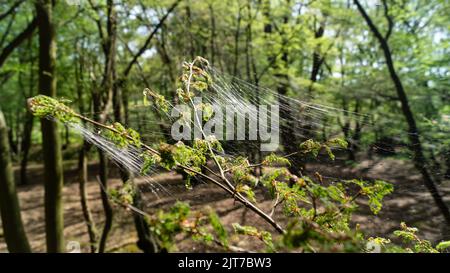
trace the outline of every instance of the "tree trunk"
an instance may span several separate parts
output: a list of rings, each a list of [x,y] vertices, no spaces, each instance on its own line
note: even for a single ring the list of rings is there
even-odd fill
[[[317,45],[315,49],[314,50],[312,60],[312,66],[310,78],[311,84],[309,88],[308,92],[311,93],[313,84],[317,81],[320,69],[324,61],[324,57],[322,55],[321,57],[320,49],[320,45]],[[319,39],[323,37],[325,32],[326,20],[327,19],[323,19],[320,23],[319,27],[315,32],[315,39]]]
[[[24,185],[28,183],[27,178],[27,168],[29,151],[31,147],[31,138],[34,120],[34,116],[32,114],[27,112],[25,118],[25,122],[23,132],[23,139],[22,146],[21,150],[22,150],[20,166],[20,182],[23,186]]]
[[[233,66],[233,76],[236,77],[238,76],[239,49],[239,41],[241,25],[241,12],[242,8],[240,6],[238,7],[237,24],[236,29],[234,37],[234,54],[233,59],[234,57]]]
[[[21,253],[27,253],[32,252],[26,236],[21,217],[20,212],[19,200],[18,200],[12,168],[7,132],[7,126],[2,112],[0,109],[0,211],[5,240],[7,245],[8,251],[14,253],[18,252]]]
[[[423,152],[423,148],[420,139],[420,133],[417,127],[416,122],[409,104],[408,98],[404,89],[401,81],[397,74],[392,58],[391,52],[386,38],[379,31],[358,0],[353,1],[372,32],[379,42],[385,58],[386,64],[393,82],[399,99],[401,103],[402,111],[408,125],[408,134],[410,142],[409,148],[413,153],[413,161],[416,168],[422,175],[424,184],[429,191],[448,224],[450,224],[450,212],[447,205],[442,198],[436,186],[434,181],[428,171],[426,159]]]
[[[98,237],[98,232],[96,228],[95,222],[93,221],[91,212],[89,208],[88,197],[86,191],[86,184],[88,180],[88,164],[87,153],[89,145],[87,142],[84,142],[79,154],[78,168],[79,172],[79,182],[80,200],[83,214],[87,227],[88,233],[91,252],[94,253],[97,251]]]
[[[106,249],[106,242],[110,231],[111,231],[113,219],[113,210],[107,193],[108,189],[107,178],[108,180],[108,161],[103,151],[99,148],[98,152],[99,158],[99,169],[100,167],[99,175],[99,179],[102,187],[101,192],[101,198],[104,211],[105,215],[105,221],[101,235],[99,245],[99,253],[104,253]]]
[[[31,147],[32,143],[32,134],[34,123],[34,117],[28,110],[25,115],[25,123],[23,127],[23,138],[21,150],[22,152],[21,156],[20,169],[20,182],[22,185],[27,184],[27,170],[29,151]],[[29,79],[28,94],[25,95],[28,97],[32,97],[34,93],[35,87],[35,81],[34,60],[32,51],[33,40],[29,39],[27,50],[29,53],[30,68],[29,71]]]
[[[444,158],[445,162],[446,170],[444,177],[444,179],[450,179],[450,149],[446,150],[444,154]]]
[[[63,174],[62,159],[60,137],[58,133],[58,124],[46,119],[42,119],[41,122],[44,162],[45,192],[45,215],[47,252],[64,252],[64,237],[63,232],[64,228],[62,200],[63,178]],[[56,73],[55,69],[56,55],[56,44],[52,10],[52,1],[48,0],[38,0],[36,4],[39,32],[39,92],[43,95],[54,97],[56,96]]]
[[[288,64],[288,57],[286,33],[282,30],[280,34],[282,39],[281,50],[281,58],[280,62],[276,61],[277,56],[269,56],[269,63],[274,63],[275,76],[277,80],[277,86],[278,100],[280,112],[280,120],[281,142],[284,148],[284,153],[289,154],[294,153],[297,149],[297,144],[294,132],[294,121],[290,108],[289,100],[286,96],[288,91],[289,84],[289,80],[288,76],[285,72]],[[298,157],[292,156],[290,159],[292,164],[289,168],[292,174],[298,175],[303,164],[300,161]],[[270,1],[266,0],[263,7],[263,12],[266,19],[270,22]],[[269,36],[272,32],[273,27],[271,23],[267,23],[264,27],[264,32]],[[286,13],[283,18],[283,24],[288,24],[290,16],[291,15]],[[287,4],[289,4],[291,0],[286,0]]]

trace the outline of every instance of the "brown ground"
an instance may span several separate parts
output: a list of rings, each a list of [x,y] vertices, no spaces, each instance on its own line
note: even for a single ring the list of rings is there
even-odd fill
[[[410,164],[403,161],[392,159],[379,159],[377,160],[365,160],[353,167],[337,164],[330,166],[323,164],[308,165],[308,169],[317,170],[327,179],[339,178],[375,178],[382,179],[392,182],[395,186],[395,192],[386,198],[383,208],[378,216],[372,216],[364,205],[354,216],[354,221],[360,223],[362,229],[371,235],[386,236],[396,229],[401,221],[405,221],[409,225],[418,227],[423,237],[432,241],[440,240],[443,236],[443,226],[443,218],[436,208],[430,195],[420,183],[420,177]],[[166,209],[173,205],[176,200],[188,201],[194,210],[208,206],[213,207],[218,213],[226,226],[231,226],[231,223],[238,222],[242,224],[254,224],[270,230],[269,226],[252,213],[230,199],[219,189],[211,185],[203,184],[196,187],[191,192],[186,190],[180,176],[173,173],[163,173],[153,177],[171,194],[160,193],[158,197],[149,190],[151,186],[144,182],[140,181],[140,187],[144,195],[145,211],[150,213],[160,208]],[[22,216],[31,245],[35,252],[45,252],[44,214],[43,199],[44,192],[42,182],[42,166],[36,164],[29,167],[30,185],[18,187],[22,211]],[[66,163],[64,197],[65,237],[67,242],[74,241],[80,242],[83,252],[88,252],[88,239],[80,205],[76,170],[73,163]],[[136,236],[130,212],[120,208],[116,208],[113,228],[107,247],[108,251],[119,252],[133,252],[138,250],[135,244]],[[87,185],[90,206],[98,228],[101,229],[103,218],[99,186],[94,175]],[[180,235],[177,239],[178,250],[189,252],[214,251],[214,248],[202,245]],[[232,245],[252,250],[261,250],[262,244],[253,240],[242,240],[242,238],[232,238]],[[440,187],[446,201],[450,203],[450,181],[446,181]],[[259,193],[259,200],[267,200],[260,203],[260,207],[268,211],[272,202]],[[6,246],[0,229],[0,252],[6,251]],[[121,182],[116,178],[110,181],[111,187],[119,186]],[[96,174],[95,166],[90,165],[90,174]]]

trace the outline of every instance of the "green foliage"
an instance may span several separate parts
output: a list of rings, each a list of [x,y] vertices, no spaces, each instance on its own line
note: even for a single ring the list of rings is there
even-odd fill
[[[439,251],[444,251],[448,249],[449,247],[450,249],[450,241],[444,241],[439,243],[438,243],[435,248]]]
[[[203,118],[204,121],[207,121],[211,119],[214,113],[214,111],[212,105],[208,103],[202,103],[201,107],[200,109],[202,110]]]
[[[150,170],[150,169],[161,161],[161,157],[158,155],[145,151],[147,152],[143,152],[140,156],[142,158],[143,162],[140,173],[142,175],[146,175]]]
[[[348,142],[341,138],[334,138],[327,141],[326,140],[326,145],[333,147],[345,149],[348,147]]]
[[[201,171],[200,167],[206,163],[206,157],[204,151],[195,149],[186,145],[182,142],[179,142],[173,145],[162,143],[159,148],[159,152],[161,153],[161,160],[160,165],[165,168],[169,170],[173,168],[178,165],[182,165],[194,169],[192,170]],[[187,171],[188,175],[196,175],[193,172]]]
[[[106,129],[105,128],[102,132],[106,138],[113,142],[116,146],[120,148],[124,148],[128,146],[128,145],[132,145],[138,148],[141,146],[140,134],[133,129],[131,128],[125,128],[121,123],[117,122],[116,122],[111,125],[110,124],[110,128],[114,129],[114,131]]]
[[[334,160],[335,156],[332,151],[332,148],[341,148],[346,149],[348,145],[348,144],[345,140],[338,138],[334,138],[322,143],[310,139],[301,143],[299,147],[302,154],[312,154],[313,157],[317,157],[319,154],[321,150],[325,150],[330,158],[330,159]]]
[[[210,153],[209,152],[208,145],[208,143],[211,148],[212,149],[218,152],[224,152],[223,148],[220,142],[221,141],[218,141],[214,135],[213,135],[206,136],[206,139],[195,139],[194,142],[193,147],[194,149],[198,149],[204,154]]]
[[[251,169],[248,167],[250,166],[247,158],[239,156],[237,157],[232,159],[225,162],[224,166],[225,165],[232,175],[232,178],[235,183],[235,184],[248,185],[252,186],[256,185],[258,181],[255,176],[251,174]]]
[[[223,246],[228,247],[228,234],[226,230],[222,224],[218,215],[212,210],[209,213],[209,220],[220,241],[223,245]]]
[[[386,181],[377,180],[372,183],[368,183],[360,180],[355,179],[347,182],[353,183],[359,186],[360,188],[359,194],[369,197],[369,204],[370,208],[375,215],[381,210],[382,206],[382,200],[385,195],[392,193],[394,189],[392,184],[385,182]]]
[[[285,157],[277,156],[276,154],[272,153],[270,155],[266,156],[262,162],[262,164],[267,166],[280,165],[290,166],[291,164],[289,160]]]
[[[282,166],[290,166],[290,162],[286,157],[278,156],[273,153],[265,157],[259,166],[270,166],[258,180],[251,171],[256,165],[252,166],[247,158],[242,156],[226,158],[216,155],[215,152],[224,152],[221,143],[211,135],[204,139],[195,139],[190,146],[182,142],[174,144],[161,143],[156,151],[143,151],[140,156],[142,160],[141,174],[146,175],[153,166],[160,166],[168,170],[181,169],[187,173],[186,188],[191,189],[191,179],[203,169],[209,159],[214,159],[226,173],[231,175],[232,189],[235,193],[242,194],[250,203],[257,204],[255,188],[260,182],[274,200],[273,210],[282,205],[283,212],[291,222],[286,233],[274,244],[271,232],[248,226],[232,225],[237,234],[255,237],[262,241],[270,252],[285,248],[298,248],[312,252],[338,249],[342,251],[356,251],[364,241],[360,232],[350,226],[351,213],[357,208],[355,201],[357,197],[367,197],[370,208],[376,215],[381,208],[382,199],[394,189],[391,184],[377,180],[371,183],[359,180],[344,181],[325,184],[320,174],[315,173],[315,179],[307,176],[297,177]],[[179,233],[186,233],[195,239],[209,244],[214,242],[225,249],[229,248],[228,235],[217,214],[211,210],[207,212],[192,212],[188,204],[179,202],[167,212],[159,211],[156,216],[148,220],[154,233],[163,247],[167,249],[174,249],[174,236]],[[120,148],[125,148],[131,145],[138,148],[142,147],[139,133],[119,123],[115,123],[103,129],[103,135]],[[186,73],[182,78],[184,96],[191,94],[190,88],[195,92],[202,92],[210,82],[206,72],[201,68],[191,64],[184,68]],[[318,156],[321,151],[327,152],[331,159],[335,159],[331,148],[346,148],[348,143],[337,137],[322,143],[310,139],[300,144],[300,153]],[[132,184],[127,182],[121,188],[110,190],[109,194],[114,201],[123,206],[129,206],[133,204],[134,189]],[[163,96],[158,95],[147,89],[144,95],[153,97],[158,108],[166,111],[169,105]],[[49,100],[53,108],[62,108],[57,102]],[[355,196],[351,185],[357,185],[359,188]],[[39,113],[52,113],[46,107],[44,111],[37,108]],[[207,105],[201,104],[201,109],[207,112]],[[186,78],[192,76],[192,86]],[[212,226],[213,234],[206,226]],[[422,250],[428,246],[422,242]],[[195,61],[202,63],[201,59]]]
[[[319,142],[310,139],[301,143],[299,148],[300,148],[301,153],[306,154],[310,153],[315,157],[317,157],[319,153],[322,148],[322,144]]]
[[[274,206],[282,205],[284,214],[293,219],[289,232],[283,237],[280,247],[290,249],[299,247],[308,252],[327,251],[359,251],[363,250],[364,240],[362,234],[350,226],[351,213],[358,207],[355,201],[358,197],[367,197],[370,208],[376,214],[381,208],[382,199],[388,194],[392,192],[392,185],[382,181],[368,182],[359,180],[352,182],[343,181],[325,185],[320,175],[316,172],[316,180],[306,176],[300,178],[293,176],[283,167],[266,171],[261,180],[262,184],[267,188],[272,197],[276,199]],[[356,194],[349,185],[356,182],[360,188]],[[338,247],[341,241],[343,248]]]
[[[259,239],[265,244],[267,248],[270,252],[274,251],[274,246],[272,241],[272,237],[271,233],[268,232],[263,230],[259,230],[255,227],[251,226],[241,226],[241,225],[237,223],[233,223],[232,225],[234,229],[234,230],[237,234],[255,237]]]
[[[117,189],[110,189],[108,192],[109,197],[115,202],[119,204],[120,205],[125,206],[132,205],[133,203],[135,193],[135,189],[134,185],[132,181],[127,181],[127,182]]]
[[[367,39],[367,27],[360,16],[343,1],[313,1],[299,14],[296,1],[265,1],[262,7],[260,1],[249,1],[248,6],[236,1],[191,1],[186,7],[174,9],[163,25],[165,35],[158,37],[157,50],[135,65],[122,89],[125,99],[142,90],[142,74],[161,94],[144,89],[144,105],[150,97],[158,109],[167,113],[170,109],[170,101],[177,95],[182,103],[210,89],[214,71],[207,60],[198,57],[191,63],[184,63],[179,81],[173,79],[174,62],[185,59],[186,53],[201,52],[214,57],[213,65],[238,77],[261,73],[258,84],[275,90],[285,76],[289,81],[287,95],[297,99],[302,89],[312,93],[309,110],[318,105],[323,124],[325,136],[342,134],[362,149],[384,136],[398,136],[401,142],[406,142],[408,137],[403,119],[399,118],[399,104],[391,102],[396,96],[385,67],[367,64],[380,63],[380,54],[366,54],[376,52],[374,39]],[[450,109],[448,101],[448,48],[449,1],[424,1],[423,5],[417,5],[416,1],[387,1],[390,16],[396,26],[389,39],[389,45],[395,54],[395,66],[402,72],[402,81],[407,90],[425,148],[425,155],[443,167],[435,172],[443,173],[450,143],[448,138]],[[313,221],[321,227],[293,225],[290,230],[292,237],[286,238],[286,245],[301,246],[304,251],[318,251],[341,244],[341,239],[331,237],[311,242],[310,237],[323,237],[323,231],[350,230],[348,219],[356,207],[355,198],[367,198],[371,209],[376,215],[382,207],[382,199],[393,190],[392,186],[381,181],[367,182],[361,180],[324,182],[318,177],[293,177],[284,169],[266,170],[258,180],[253,174],[251,165],[245,157],[236,160],[215,156],[225,169],[237,191],[245,195],[254,203],[256,186],[261,184],[283,207],[283,211],[292,219]],[[80,103],[86,112],[90,111],[91,90],[102,89],[101,82],[104,72],[105,58],[99,58],[104,40],[99,37],[94,19],[103,24],[106,20],[101,16],[88,5],[82,6],[62,4],[55,6],[55,21],[59,22],[57,73],[58,82],[58,94]],[[37,85],[35,58],[38,52],[36,41],[32,39],[17,47],[2,67],[2,97],[0,104],[12,129],[12,142],[19,138],[25,115],[24,97],[31,96]],[[146,175],[152,166],[160,165],[171,170],[181,163],[198,171],[211,156],[205,140],[195,140],[192,146],[160,145],[161,156],[144,152],[141,156],[143,164],[140,172]],[[60,100],[38,95],[28,101],[31,112],[42,119],[52,117],[65,123],[78,122],[75,113]],[[134,45],[139,48],[145,38],[140,31],[128,31],[143,27],[142,16],[131,16],[126,12],[117,12],[117,33],[125,45]],[[322,143],[312,139],[300,144],[300,153],[317,157],[322,151],[334,160],[333,148],[346,148],[348,143],[340,139],[331,139]],[[2,29],[11,34],[20,33],[27,24],[34,8],[34,1],[25,1],[14,13],[14,24],[8,27],[9,18],[2,21]],[[120,133],[103,133],[121,148],[140,145],[140,137],[136,132],[119,124],[112,124]],[[143,10],[144,15],[154,7],[153,1],[118,1],[115,5],[119,11]],[[365,5],[375,24],[382,28],[387,23],[378,5]],[[316,82],[310,81],[311,57],[316,55],[323,57],[320,76]],[[275,168],[289,165],[289,160],[270,154],[261,164]],[[126,50],[121,53],[115,68],[119,75],[129,62]],[[207,104],[201,106],[205,121],[211,118],[211,110]],[[318,37],[315,22],[320,26],[327,18],[323,36]],[[166,10],[173,1],[162,1],[157,9]],[[207,31],[210,17],[215,19],[215,31]],[[402,230],[397,234],[411,239],[414,232]],[[193,13],[189,15],[189,28],[184,25],[187,7]],[[33,130],[33,143],[40,144],[40,134]],[[219,141],[211,142],[214,150],[222,151]],[[210,234],[206,232],[198,237],[212,242]],[[280,52],[286,52],[290,65],[285,64]],[[275,26],[277,30],[267,34],[265,26]],[[336,67],[323,67],[340,63],[341,73],[336,73]],[[326,115],[321,114],[331,108],[326,105],[339,109]],[[99,94],[106,105],[109,94]],[[289,241],[301,241],[305,244],[290,244]],[[402,154],[401,160],[407,160],[409,155]],[[446,247],[449,243],[443,242],[439,249]],[[231,14],[240,16],[219,16],[223,14]],[[193,173],[189,172],[187,186]],[[357,138],[359,125],[361,140]],[[312,111],[311,117],[318,116]]]
[[[256,202],[255,194],[251,187],[247,185],[241,184],[237,184],[235,190],[236,188],[236,192],[240,193],[244,193],[251,202]]]
[[[154,92],[147,88],[143,90],[144,101],[144,105],[147,105],[148,103],[147,98],[148,96],[152,97],[157,108],[162,111],[166,113],[168,113],[170,108],[170,103],[166,100],[164,96]]]
[[[179,87],[177,90],[177,94],[180,99],[185,102],[189,102],[192,98],[208,89],[209,85],[212,84],[212,78],[206,70],[209,65],[208,61],[201,57],[196,57],[192,63],[184,63],[183,68],[183,73],[180,78],[180,82]]]
[[[209,209],[205,212],[199,211],[196,212],[191,210],[189,204],[182,202],[177,202],[169,211],[165,212],[161,210],[158,211],[155,216],[151,217],[148,221],[151,227],[151,231],[155,234],[160,244],[167,250],[176,250],[175,237],[177,234],[184,233],[190,236],[195,240],[208,244],[215,242],[216,245],[224,249],[228,249],[229,244],[228,239],[228,234],[219,217],[213,210]],[[213,233],[209,232],[207,227],[208,223],[212,227]]]
[[[64,104],[64,103],[69,101],[63,100],[59,100],[43,95],[39,95],[28,99],[28,107],[31,113],[35,116],[41,118],[54,118],[64,123],[71,123],[79,121],[76,116],[74,111],[69,107]]]
[[[400,230],[393,231],[393,235],[401,239],[403,244],[399,245],[392,243],[391,240],[386,239],[378,237],[374,238],[369,238],[368,241],[374,243],[373,245],[379,247],[380,252],[411,253],[436,253],[446,251],[450,246],[450,241],[445,241],[438,243],[434,248],[430,241],[426,240],[420,238],[417,234],[419,230],[413,227],[408,227],[403,221],[400,225]]]
[[[429,241],[420,239],[416,234],[419,230],[417,228],[409,227],[404,223],[402,222],[400,226],[401,230],[394,231],[394,235],[402,239],[405,243],[410,244],[413,246],[412,251],[416,252],[427,253],[434,253],[439,252],[435,249],[434,249]]]
[[[280,243],[279,244],[279,248],[286,250],[290,250],[294,249],[303,252],[360,252],[363,250],[366,243],[361,233],[357,230],[352,231],[348,230],[330,231],[324,230],[318,225],[312,222],[304,221],[303,222],[297,221],[293,221],[288,225],[286,234],[284,234]]]
[[[161,143],[159,146],[160,157],[161,157],[160,165],[168,170],[170,170],[175,167],[177,163],[173,155],[173,152],[175,149],[174,145],[167,144],[165,143]]]
[[[159,211],[154,218],[148,219],[152,233],[156,235],[160,243],[164,248],[169,250],[173,248],[174,238],[175,235],[183,231],[183,230],[187,225],[187,218],[190,212],[190,208],[188,204],[182,202],[178,202],[167,212]]]

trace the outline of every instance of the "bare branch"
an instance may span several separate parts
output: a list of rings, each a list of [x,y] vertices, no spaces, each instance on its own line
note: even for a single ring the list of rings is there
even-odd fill
[[[11,14],[15,13],[16,8],[18,8],[24,1],[25,0],[20,0],[13,4],[13,6],[11,8],[2,14],[0,14],[0,21],[2,20]]]
[[[386,0],[382,0],[383,5],[384,9],[384,14],[388,22],[388,29],[386,34],[385,37],[386,40],[389,40],[390,35],[391,36],[394,25],[393,19],[392,18],[389,14],[389,10],[388,5]]]
[[[145,52],[153,38],[160,28],[161,28],[165,21],[172,12],[178,5],[181,1],[182,0],[177,0],[167,11],[165,15],[160,19],[158,24],[155,27],[148,37],[143,45],[139,50],[133,57],[131,61],[128,64],[126,68],[123,73],[123,77],[127,77],[133,66],[137,61],[138,58]]]
[[[38,21],[36,17],[35,17],[24,30],[9,43],[3,50],[0,55],[0,67],[3,65],[7,58],[13,51],[17,46],[18,46],[25,40],[32,35],[32,34],[37,27],[38,23],[37,24]]]

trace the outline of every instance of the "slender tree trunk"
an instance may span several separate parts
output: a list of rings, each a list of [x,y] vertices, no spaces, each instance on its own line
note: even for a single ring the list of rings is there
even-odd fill
[[[238,7],[237,24],[234,39],[234,52],[233,71],[233,76],[236,77],[238,76],[239,50],[239,41],[241,25],[241,12],[242,8],[240,6]]]
[[[247,0],[245,5],[247,10],[247,18],[248,22],[246,27],[245,54],[245,60],[247,80],[255,85],[255,87],[259,87],[259,80],[257,70],[253,53],[253,28],[252,24],[254,19],[252,15],[252,11],[251,0]],[[237,66],[238,62],[238,50],[239,30],[237,30],[235,38],[237,39],[236,42],[235,55],[236,61],[235,65]],[[263,159],[262,151],[258,148],[257,155],[258,160],[260,163]],[[258,166],[254,173],[258,176],[262,175],[262,166]],[[260,91],[253,95],[256,97],[256,105],[260,104]],[[239,7],[238,22],[238,28],[240,28],[241,18],[241,7]],[[262,140],[258,139],[257,146],[260,146]],[[259,111],[257,114],[257,120],[259,120]]]
[[[317,81],[319,74],[320,69],[324,61],[324,57],[322,55],[321,57],[320,49],[320,45],[317,45],[315,49],[314,50],[312,58],[312,66],[310,78],[311,84],[308,90],[309,93],[311,93],[313,84]],[[319,39],[323,37],[325,32],[326,20],[327,19],[323,19],[320,23],[319,27],[318,28],[314,33],[315,37],[313,38],[318,39]]]
[[[23,130],[23,139],[22,146],[21,150],[22,150],[20,166],[20,184],[27,184],[27,170],[29,151],[31,147],[32,141],[31,136],[32,138],[32,134],[34,123],[34,117],[28,110],[25,115],[25,122]],[[35,88],[35,81],[34,62],[32,46],[32,39],[29,39],[28,48],[26,49],[30,52],[29,57],[30,64],[29,75],[29,88],[28,97],[33,96]]]
[[[91,146],[85,139],[79,153],[78,169],[79,175],[79,181],[80,201],[83,215],[87,228],[89,239],[91,253],[95,253],[97,251],[98,241],[98,231],[95,223],[93,219],[89,205],[87,192],[86,191],[86,185],[88,181],[88,158],[87,154]],[[80,53],[78,63],[75,64],[75,75],[77,86],[77,93],[79,105],[79,110],[81,114],[85,112],[83,96],[83,90],[84,92],[83,84],[84,78],[83,69],[84,63],[83,58]]]
[[[444,158],[446,169],[445,176],[444,174],[444,179],[450,179],[450,149],[447,149],[444,154]]]
[[[14,132],[12,128],[13,128],[15,124],[14,120],[15,122],[14,118],[11,117],[11,115],[7,115],[9,116],[9,120],[8,123],[10,127],[8,129],[8,139],[10,147],[10,149],[13,155],[17,155],[17,146],[14,140]]]
[[[7,134],[7,126],[2,112],[0,108],[0,211],[5,240],[9,252],[14,252],[25,253],[32,252],[26,236],[21,217],[19,202],[17,195],[13,173]]]
[[[80,200],[83,214],[87,227],[88,233],[91,252],[94,253],[97,251],[98,237],[98,232],[89,207],[88,198],[86,190],[86,186],[88,179],[88,162],[87,153],[89,148],[89,144],[85,141],[82,148],[79,153],[78,169],[79,171],[79,182]]]
[[[210,14],[210,21],[211,31],[210,44],[211,58],[210,60],[212,65],[214,66],[215,64],[216,48],[215,44],[216,34],[216,25],[215,18],[214,9],[212,4],[209,4],[208,6]]]
[[[188,38],[189,42],[188,53],[190,55],[191,59],[194,59],[195,55],[194,37],[193,36],[191,32],[192,19],[191,8],[190,10],[191,3],[190,5],[190,0],[188,0],[186,4],[185,5],[185,9],[188,33]]]
[[[64,228],[62,200],[63,178],[63,174],[61,148],[60,137],[58,133],[58,124],[49,120],[43,119],[41,121],[42,136],[44,159],[45,193],[45,215],[47,252],[64,252],[64,237],[63,232]],[[52,1],[48,0],[37,0],[36,6],[39,30],[39,93],[52,97],[56,96],[56,73],[55,69],[56,55],[56,44],[52,10]]]
[[[30,113],[27,112],[25,117],[25,121],[23,133],[22,152],[20,166],[20,182],[23,186],[24,185],[28,183],[27,178],[27,170],[29,151],[31,147],[31,138],[34,120],[34,116]]]
[[[100,167],[99,175],[99,179],[102,186],[101,193],[101,198],[104,211],[105,215],[105,221],[101,235],[99,245],[99,253],[104,253],[106,249],[106,242],[110,231],[111,231],[113,219],[113,210],[107,193],[108,189],[107,178],[108,180],[108,161],[103,151],[99,148],[98,154],[99,156],[99,169]]]
[[[62,149],[65,150],[69,147],[70,143],[70,131],[69,126],[65,125],[64,126],[64,144],[62,145]]]
[[[410,149],[413,153],[413,161],[416,168],[422,175],[424,183],[444,217],[447,223],[450,224],[450,212],[447,205],[442,198],[437,188],[433,179],[429,173],[427,168],[427,164],[420,138],[420,133],[417,127],[415,119],[411,109],[409,105],[409,101],[401,81],[397,73],[393,62],[390,48],[387,41],[388,35],[383,36],[375,25],[358,0],[353,0],[359,11],[369,27],[374,36],[376,37],[384,54],[386,64],[393,82],[399,99],[401,103],[402,111],[408,125],[408,134],[410,142]]]

